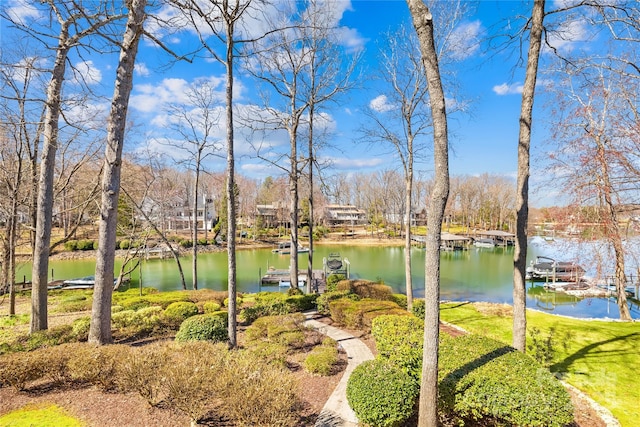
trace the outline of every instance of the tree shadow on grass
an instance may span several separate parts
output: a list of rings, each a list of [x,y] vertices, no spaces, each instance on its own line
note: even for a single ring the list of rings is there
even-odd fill
[[[640,340],[640,333],[635,332],[627,335],[614,337],[610,339],[596,342],[589,344],[570,355],[561,361],[550,366],[551,372],[556,372],[562,375],[567,373],[576,362],[588,358],[601,358],[636,353],[638,348],[637,345],[630,344],[625,348],[621,348],[618,350],[604,350],[600,347],[614,342]]]

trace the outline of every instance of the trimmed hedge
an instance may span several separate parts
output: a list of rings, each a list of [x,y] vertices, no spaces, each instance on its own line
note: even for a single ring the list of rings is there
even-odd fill
[[[424,322],[414,316],[383,315],[374,319],[372,323],[371,333],[376,343],[376,348],[380,357],[387,359],[403,369],[408,373],[416,378],[420,378],[422,358]]]
[[[171,303],[164,311],[164,316],[170,321],[180,323],[190,317],[198,314],[199,312],[197,305],[195,303],[187,301],[180,301]],[[220,308],[218,304],[218,310]]]
[[[562,427],[573,421],[573,409],[568,394],[560,382],[549,372],[528,356],[503,343],[481,336],[469,334],[454,338],[442,333],[439,351],[439,408],[445,417],[460,425],[477,420],[495,425],[505,425]],[[416,380],[421,376],[422,348],[422,321],[414,317],[380,316],[373,321],[372,331],[379,353],[378,358],[389,362]]]
[[[388,360],[378,358],[363,363],[354,369],[348,381],[346,393],[348,402],[361,422],[374,427],[390,427],[399,426],[414,414],[419,393],[419,383],[400,367]]]
[[[181,324],[180,328],[175,337],[175,341],[189,341],[194,340],[218,342],[226,341],[228,337],[227,313],[223,311],[213,313],[193,316],[187,319]]]
[[[330,312],[332,319],[338,323],[351,328],[360,329],[367,329],[371,328],[372,320],[381,315],[393,314],[401,316],[404,315],[410,316],[411,314],[401,308],[395,303],[391,301],[383,301],[371,299],[364,299],[356,301],[347,298],[343,298],[329,303]]]
[[[511,425],[561,427],[573,422],[573,409],[568,392],[554,376],[531,358],[500,342],[476,335],[465,335],[455,338],[445,337],[441,343],[439,370],[439,394],[443,409],[461,419],[480,419],[487,418]]]

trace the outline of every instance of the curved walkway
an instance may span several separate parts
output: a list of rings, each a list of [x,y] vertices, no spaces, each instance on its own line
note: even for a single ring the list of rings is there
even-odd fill
[[[346,369],[340,381],[327,401],[322,410],[315,424],[315,427],[354,427],[358,425],[358,420],[355,414],[348,404],[346,396],[347,383],[351,373],[357,366],[363,362],[375,358],[369,349],[361,340],[346,332],[337,328],[315,320],[318,316],[318,312],[308,312],[304,314],[306,318],[305,325],[313,328],[337,341],[347,354],[348,362]]]

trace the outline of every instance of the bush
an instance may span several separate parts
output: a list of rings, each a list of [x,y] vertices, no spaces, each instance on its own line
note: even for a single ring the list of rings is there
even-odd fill
[[[186,319],[199,313],[198,306],[194,303],[186,301],[172,302],[164,311],[164,315],[167,320],[172,323],[179,325]]]
[[[181,247],[186,248],[190,248],[193,246],[193,242],[191,240],[183,239],[185,240],[180,240],[178,243]]]
[[[274,316],[265,316],[258,319],[250,326],[246,329],[246,336],[249,341],[253,341],[262,340],[281,344],[290,347],[300,347],[304,342],[304,316],[300,313],[294,313],[294,314]]]
[[[218,311],[220,311],[221,307],[221,304],[216,301],[205,301],[203,305],[203,312],[206,313],[210,313]]]
[[[383,315],[374,319],[372,323],[371,333],[374,338],[379,357],[386,359],[403,369],[403,370],[418,380],[421,374],[424,325],[423,321],[413,316]]]
[[[217,342],[226,341],[228,337],[227,322],[226,312],[211,313],[193,316],[187,319],[181,324],[180,328],[175,337],[176,341],[187,341],[196,340]]]
[[[292,373],[285,368],[274,366],[263,361],[260,355],[244,352],[235,352],[233,357],[228,361],[224,374],[224,381],[220,383],[219,389],[223,395],[223,402],[220,412],[235,421],[238,426],[271,427],[275,426],[286,427],[299,425],[299,409],[300,405],[297,381]]]
[[[414,316],[420,319],[424,319],[425,317],[425,300],[423,299],[414,299],[413,303],[412,312]]]
[[[351,328],[360,329],[370,329],[373,318],[386,314],[411,315],[405,310],[401,309],[398,305],[391,301],[383,301],[370,299],[366,299],[355,301],[344,298],[342,299],[333,301],[329,304],[330,312],[332,319],[338,323]]]
[[[78,341],[85,341],[88,339],[88,335],[90,327],[90,317],[82,317],[73,321],[72,326],[71,324],[72,329],[72,333]]]
[[[357,295],[353,294],[349,291],[332,291],[330,292],[326,292],[322,294],[317,297],[316,302],[317,311],[322,314],[326,315],[330,315],[330,308],[329,306],[330,302],[336,300],[344,298],[348,298],[354,300],[358,300],[359,298]]]
[[[84,240],[79,240],[77,243],[77,249],[80,250],[84,251],[89,250],[93,250],[94,248],[94,242],[93,240],[83,239]]]
[[[132,354],[131,357],[122,358],[118,372],[118,384],[121,390],[127,392],[132,391],[136,392],[147,401],[150,406],[157,406],[163,401],[166,395],[164,388],[165,371],[171,360],[171,353],[165,344],[154,343],[149,345],[131,350]]]
[[[346,278],[344,275],[340,274],[332,274],[327,277],[326,282],[326,287],[327,285],[326,291],[328,292],[332,292],[337,290],[336,286],[338,282],[345,280]]]
[[[308,310],[314,308],[317,295],[313,294],[309,295],[294,295],[290,296],[276,292],[262,292],[255,295],[254,305],[243,308],[240,313],[240,318],[245,322],[250,324],[260,317],[283,315],[290,313]]]
[[[78,241],[76,240],[70,240],[66,242],[65,241],[64,246],[66,251],[74,251],[78,250]]]
[[[125,240],[127,239],[120,241],[119,246],[118,244],[119,249],[123,250],[127,250],[131,248],[131,244],[130,240]]]
[[[392,294],[391,296],[391,300],[398,304],[401,308],[406,309],[407,307],[407,299],[406,295],[402,294]],[[413,300],[413,301],[415,305],[416,299]]]
[[[126,345],[118,345],[96,346],[84,343],[80,344],[67,344],[66,351],[74,356],[69,359],[67,366],[71,378],[82,383],[87,383],[98,387],[104,390],[111,390],[116,389],[120,378],[119,374],[121,361],[127,361],[131,359],[132,351],[130,347]]]
[[[333,339],[332,342],[328,342],[316,347],[308,354],[303,363],[304,368],[307,372],[324,376],[330,375],[334,366],[335,366],[338,361],[338,355],[337,344]]]
[[[455,338],[445,337],[441,344],[439,371],[440,382],[439,391],[442,407],[461,421],[483,419],[496,420],[498,424],[559,427],[573,422],[573,410],[569,395],[560,382],[547,370],[538,365],[531,357],[516,351],[512,347],[488,338],[470,334]]]
[[[367,361],[355,368],[348,381],[346,393],[348,402],[360,421],[374,427],[388,427],[399,426],[413,415],[419,393],[419,385],[416,380],[390,361],[378,358],[371,361]]]

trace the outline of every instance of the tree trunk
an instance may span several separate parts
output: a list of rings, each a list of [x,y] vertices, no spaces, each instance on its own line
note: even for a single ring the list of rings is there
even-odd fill
[[[117,220],[117,210],[120,187],[121,159],[124,142],[129,98],[133,84],[133,74],[140,37],[142,33],[147,0],[131,0],[116,76],[115,87],[107,128],[107,137],[105,153],[105,164],[102,180],[102,196],[99,227],[99,244],[97,254],[92,312],[89,336],[89,342],[96,344],[106,344],[112,342],[111,327],[111,307],[114,277],[114,266]]]
[[[233,49],[234,21],[233,17],[225,16],[227,42],[226,47],[226,70],[227,74],[226,93],[227,143],[227,185],[226,189],[227,199],[227,224],[228,278],[228,297],[229,301],[228,312],[228,328],[229,348],[237,348],[237,305],[236,300],[237,296],[235,238],[236,230],[235,197],[235,182],[234,133],[233,110]],[[225,1],[223,14],[228,13],[227,6]]]
[[[291,146],[290,161],[290,180],[289,185],[291,201],[290,204],[290,217],[291,221],[290,234],[291,243],[290,264],[290,280],[292,289],[298,289],[298,207],[299,203],[298,184],[297,151],[297,130],[295,125],[290,130],[290,142]],[[291,111],[295,111],[295,105],[293,105]],[[292,105],[295,100],[295,97],[292,101]]]
[[[446,109],[433,33],[433,18],[428,8],[422,0],[407,0],[419,41],[427,79],[434,133],[434,185],[431,195],[428,209],[425,263],[425,318],[422,374],[419,405],[419,414],[418,427],[437,427],[437,399],[439,332],[440,261],[441,228],[449,190],[448,139]]]
[[[526,352],[526,284],[525,280],[526,268],[527,246],[528,200],[528,184],[530,172],[530,149],[532,118],[532,114],[543,27],[545,0],[535,0],[532,13],[529,48],[521,108],[518,147],[517,196],[516,203],[516,237],[514,253],[513,321],[513,347],[522,352]]]
[[[47,291],[49,256],[51,236],[54,184],[55,160],[58,142],[58,123],[60,112],[61,94],[69,48],[68,44],[69,36],[69,22],[64,22],[61,26],[59,37],[59,42],[51,78],[47,90],[47,108],[44,121],[44,141],[40,166],[40,174],[38,184],[37,207],[35,238],[32,269],[32,298],[30,332],[48,329],[47,298]]]
[[[605,153],[605,148],[601,136],[596,139],[598,146],[596,158],[599,160],[602,183],[602,191],[604,198],[606,216],[605,221],[605,237],[611,244],[614,250],[615,262],[615,282],[617,297],[617,304],[619,308],[620,315],[620,319],[627,321],[632,320],[626,297],[625,289],[626,285],[625,262],[624,250],[622,242],[622,236],[617,217],[616,209],[612,195],[612,185]]]
[[[192,285],[194,290],[198,290],[197,267],[197,257],[198,249],[197,251],[198,237],[198,219],[197,215],[198,201],[199,169],[200,169],[200,152],[198,151],[196,163],[194,190],[193,189],[194,199],[192,209],[193,209],[193,213],[192,252]],[[206,222],[206,218],[203,218],[203,223]]]
[[[405,217],[405,284],[407,300],[407,310],[412,313],[413,307],[412,274],[411,271],[411,225],[412,195],[413,178],[412,155],[410,154],[411,159],[408,162],[408,172],[405,178],[405,204],[406,208]]]

